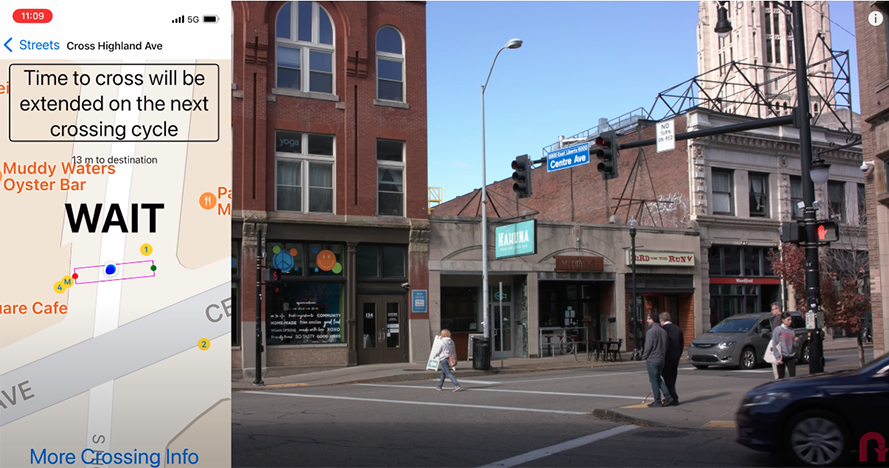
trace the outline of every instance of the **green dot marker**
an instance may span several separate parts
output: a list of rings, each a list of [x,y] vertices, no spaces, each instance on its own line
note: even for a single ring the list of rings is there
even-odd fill
[[[153,265],[150,267],[151,271],[156,271],[157,267],[154,265]]]

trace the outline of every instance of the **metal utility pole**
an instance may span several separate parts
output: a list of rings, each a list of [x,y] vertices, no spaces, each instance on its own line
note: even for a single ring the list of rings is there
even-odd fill
[[[262,339],[261,312],[261,306],[262,268],[262,261],[263,257],[262,248],[262,232],[260,228],[257,232],[256,271],[256,317],[255,326],[256,330],[255,347],[255,376],[254,385],[263,386],[262,373],[262,363],[261,363],[263,348]]]

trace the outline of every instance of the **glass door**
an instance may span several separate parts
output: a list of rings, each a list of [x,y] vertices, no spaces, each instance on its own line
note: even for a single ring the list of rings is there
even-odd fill
[[[493,352],[492,357],[500,358],[501,357],[512,357],[512,341],[513,337],[512,328],[512,310],[511,305],[504,303],[502,310],[502,316],[499,303],[494,303],[490,309],[492,315],[493,329]]]

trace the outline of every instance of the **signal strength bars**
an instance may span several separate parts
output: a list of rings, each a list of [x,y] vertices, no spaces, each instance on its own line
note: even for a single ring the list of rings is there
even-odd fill
[[[185,15],[180,15],[182,16],[175,18],[176,19],[172,20],[172,23],[176,24],[181,23],[185,23]]]

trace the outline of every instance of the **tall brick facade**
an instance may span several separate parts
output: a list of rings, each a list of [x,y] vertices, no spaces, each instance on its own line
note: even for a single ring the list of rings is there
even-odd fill
[[[887,57],[887,43],[889,39],[889,7],[886,2],[856,2],[854,6],[858,60],[861,112],[864,123],[861,130],[864,161],[873,165],[866,174],[866,200],[871,296],[873,323],[874,355],[879,356],[889,350],[889,321],[885,320],[889,312],[889,275],[883,275],[889,268],[889,186],[889,176],[889,103],[889,61]],[[884,19],[881,26],[871,26],[867,16],[873,11],[880,11]]]
[[[427,154],[426,27],[425,2],[234,2],[232,114],[233,140],[233,254],[239,261],[233,283],[238,298],[231,367],[250,373],[255,366],[256,242],[262,242],[267,264],[287,268],[282,286],[264,288],[263,317],[266,367],[290,367],[325,365],[353,365],[378,359],[363,352],[386,341],[394,349],[382,361],[407,361],[410,355],[409,320],[424,320],[425,314],[408,314],[406,282],[413,289],[426,289],[428,281]],[[326,304],[317,304],[338,316],[339,327],[325,328],[324,339],[274,336],[271,314],[282,314],[286,322],[304,297],[313,302],[325,294],[333,294]],[[398,319],[388,336],[357,319],[358,302],[366,300],[385,308],[384,302],[398,304]],[[390,247],[405,258],[403,264],[393,263],[381,252]],[[380,153],[380,140],[396,146],[385,158]],[[329,265],[321,256],[328,250],[335,258]],[[312,287],[329,292],[307,292]],[[388,67],[382,75],[377,65]],[[360,260],[366,268],[358,272]]]

